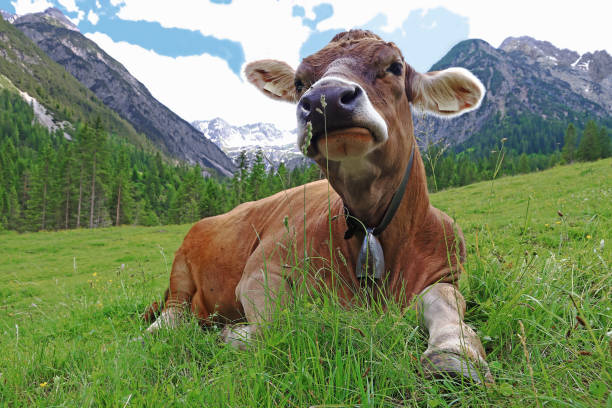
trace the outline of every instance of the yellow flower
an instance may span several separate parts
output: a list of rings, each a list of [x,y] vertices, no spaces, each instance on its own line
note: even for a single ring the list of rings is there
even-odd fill
[[[547,223],[546,222],[545,227],[549,227],[549,224]]]
[[[96,275],[97,277],[97,272],[95,272],[91,275],[95,277]]]
[[[40,382],[40,387],[44,388],[45,387],[49,384],[46,382],[42,382],[41,384]]]
[[[556,221],[556,224],[561,224],[561,221]]]
[[[591,239],[592,238],[591,235],[587,235],[586,237],[587,239]]]

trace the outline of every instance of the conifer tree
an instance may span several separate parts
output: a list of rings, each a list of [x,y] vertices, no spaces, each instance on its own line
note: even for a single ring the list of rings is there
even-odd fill
[[[605,126],[602,126],[599,131],[598,137],[598,141],[600,153],[600,158],[606,158],[612,156],[612,143],[611,139],[606,130]]]
[[[247,201],[247,178],[249,170],[248,167],[249,166],[246,151],[242,150],[239,155],[237,159],[237,170],[232,180],[232,184],[236,203],[236,205]]]
[[[118,226],[122,224],[130,221],[132,198],[130,175],[130,170],[128,161],[127,150],[123,150],[117,154],[119,154],[116,166],[114,170],[113,181],[112,200],[114,208],[111,208],[114,221],[114,225]]]
[[[90,195],[90,207],[89,228],[94,228],[94,216],[96,200],[96,186],[100,184],[98,179],[102,173],[101,165],[106,152],[105,148],[107,135],[104,131],[100,117],[97,117],[94,123],[93,130],[93,136],[88,147],[91,160],[91,172]]]
[[[593,120],[589,120],[586,125],[584,130],[583,135],[578,148],[577,155],[578,159],[585,161],[591,161],[596,160],[600,157],[600,153],[599,136],[598,137],[599,130],[597,126]]]
[[[85,180],[87,176],[87,170],[90,157],[88,149],[92,143],[93,135],[93,131],[88,124],[84,124],[79,130],[77,139],[78,147],[79,178],[76,225],[76,229],[80,227],[81,222],[83,202],[84,198]]]
[[[60,201],[60,207],[63,217],[63,229],[70,229],[70,219],[71,213],[72,195],[74,188],[76,164],[75,149],[75,142],[71,142],[64,144],[60,152],[61,162],[60,166],[61,188],[62,197]]]
[[[49,198],[52,178],[50,173],[53,159],[51,147],[46,143],[42,149],[41,153],[34,168],[34,172],[30,186],[29,196],[27,202],[27,209],[26,216],[27,222],[26,229],[33,231],[44,230],[48,228],[47,220],[49,209]]]
[[[248,179],[248,200],[257,200],[265,196],[265,187],[266,173],[263,152],[260,148],[256,152]]]
[[[519,158],[517,169],[519,173],[527,173],[531,170],[530,169],[529,161],[527,156],[524,152]]]
[[[573,124],[574,123],[570,123],[567,128],[564,139],[564,144],[562,150],[562,154],[563,158],[566,163],[571,163],[575,160],[577,139],[576,130]]]

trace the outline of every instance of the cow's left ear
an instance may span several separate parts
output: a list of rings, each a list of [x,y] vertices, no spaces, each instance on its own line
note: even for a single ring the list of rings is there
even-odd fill
[[[481,81],[469,71],[463,68],[448,68],[448,69],[421,74],[414,71],[407,72],[407,84],[410,88],[409,96],[413,104],[417,109],[421,109],[438,116],[447,117],[453,117],[478,108],[485,94],[485,89]]]
[[[295,71],[289,65],[284,62],[275,60],[260,60],[248,64],[245,69],[245,74],[248,80],[267,96],[273,99],[294,103],[296,102],[296,93],[294,81],[294,77]]]

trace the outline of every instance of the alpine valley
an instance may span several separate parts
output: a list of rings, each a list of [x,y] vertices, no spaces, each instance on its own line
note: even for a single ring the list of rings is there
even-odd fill
[[[121,64],[106,53],[92,41],[87,38],[57,9],[51,8],[44,12],[17,16],[4,14],[17,30],[9,30],[8,22],[2,22],[2,32],[8,34],[0,36],[1,46],[4,51],[1,72],[15,84],[13,71],[32,72],[34,65],[55,66],[48,63],[48,59],[41,56],[42,52],[62,67],[97,97],[96,102],[100,101],[133,128],[131,132],[135,131],[142,134],[156,146],[171,157],[214,170],[223,175],[231,175],[235,168],[234,164],[215,144],[210,142],[188,123],[154,98],[142,83],[132,76]],[[8,73],[3,67],[9,65],[14,69]],[[27,39],[17,35],[16,31],[25,34]],[[35,45],[28,44],[30,39]],[[52,107],[46,106],[52,111]]]
[[[250,157],[260,148],[269,166],[283,161],[288,168],[305,164],[296,145],[295,131],[282,131],[271,123],[257,123],[236,127],[219,118],[198,120],[189,124],[154,98],[145,87],[120,64],[82,34],[59,10],[51,8],[44,12],[17,16],[2,11],[0,42],[0,79],[40,105],[39,111],[54,121],[54,127],[65,127],[66,121],[91,119],[94,114],[100,116],[109,130],[125,135],[133,143],[143,145],[152,144],[168,156],[214,170],[223,175],[230,175],[236,168],[235,160],[243,149]],[[498,147],[501,139],[506,140],[506,147],[517,154],[550,154],[562,146],[564,132],[571,121],[580,131],[590,118],[609,128],[612,123],[612,58],[605,50],[582,54],[528,37],[509,37],[497,49],[483,40],[473,39],[461,41],[430,69],[438,70],[453,66],[466,67],[482,80],[487,90],[482,106],[474,112],[449,120],[415,114],[415,130],[421,144],[441,143],[457,152],[468,150],[483,158]]]

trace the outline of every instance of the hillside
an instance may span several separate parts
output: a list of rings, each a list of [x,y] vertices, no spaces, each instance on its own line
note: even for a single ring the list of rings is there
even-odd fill
[[[461,144],[460,151],[480,145],[482,154],[496,147],[500,140],[488,140],[488,132],[493,126],[498,128],[506,123],[520,125],[508,132],[508,144],[519,153],[551,153],[564,136],[562,132],[547,132],[545,140],[532,141],[542,126],[564,130],[571,121],[581,129],[589,118],[612,128],[612,58],[605,50],[581,55],[573,51],[557,49],[553,44],[528,37],[509,37],[497,49],[481,39],[465,40],[454,46],[442,59],[432,66],[430,70],[439,70],[453,66],[466,67],[481,80],[487,89],[484,101],[479,109],[452,120],[443,120],[429,117],[417,119],[416,129],[423,139],[442,139],[452,144]]]
[[[353,406],[366,403],[375,406],[449,406],[461,401],[464,406],[606,406],[612,384],[609,350],[611,296],[612,212],[609,202],[612,194],[611,159],[554,168],[548,171],[484,182],[431,195],[432,203],[456,218],[466,234],[468,256],[460,287],[468,303],[467,321],[479,330],[497,386],[486,388],[423,378],[418,360],[427,343],[412,309],[400,311],[391,303],[384,314],[376,307],[341,308],[331,297],[309,298],[300,293],[265,331],[264,338],[244,353],[218,343],[219,327],[203,332],[195,322],[140,342],[129,341],[142,334],[144,327],[137,316],[166,288],[172,255],[191,225],[146,228],[129,227],[28,234],[0,233],[0,270],[1,350],[0,403],[19,406],[26,400],[31,405],[93,404],[148,405],[154,395],[156,405],[261,406]]]
[[[10,89],[14,87],[25,92],[46,107],[52,114],[57,123],[67,121],[71,123],[84,122],[93,122],[96,117],[100,117],[105,128],[110,132],[125,137],[134,144],[141,147],[150,145],[145,138],[115,112],[106,106],[88,89],[81,84],[61,66],[52,60],[26,36],[5,20],[0,18],[0,74],[7,78],[10,82],[4,80],[4,86]]]
[[[206,139],[188,123],[154,98],[143,84],[131,75],[125,67],[106,53],[92,41],[84,36],[56,9],[49,9],[44,12],[25,15],[16,19],[13,24],[40,47],[50,58],[61,65],[100,99],[107,106],[115,111],[138,131],[144,134],[157,146],[170,156],[195,164],[214,169],[223,175],[231,175],[235,167],[233,163],[217,146]]]

